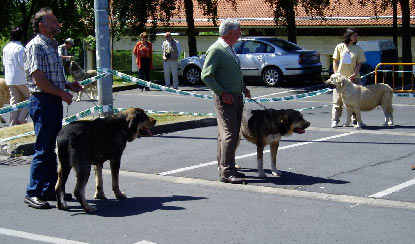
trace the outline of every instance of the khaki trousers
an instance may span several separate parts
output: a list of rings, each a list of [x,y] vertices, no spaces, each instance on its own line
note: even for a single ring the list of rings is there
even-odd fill
[[[238,145],[239,137],[239,133],[240,129],[243,110],[243,96],[233,96],[233,104],[224,104],[220,96],[214,95],[214,103],[217,116],[218,128],[217,153],[217,157],[220,175],[220,177],[224,177],[227,178],[233,175],[234,176],[236,175],[235,160],[235,152]]]
[[[10,105],[13,105],[23,101],[28,100],[28,99],[30,95],[29,90],[26,84],[22,85],[11,85],[7,87],[9,87],[10,95]],[[27,122],[28,109],[26,106],[25,108],[15,111],[11,112],[10,115],[10,126],[21,124]]]
[[[333,97],[332,116],[332,121],[334,121],[339,122],[342,114],[343,106],[343,101],[341,96],[342,95],[338,93],[336,89],[333,89]],[[355,79],[354,84],[361,85],[361,81],[359,77],[358,79]],[[353,112],[352,118],[356,118],[355,117]]]

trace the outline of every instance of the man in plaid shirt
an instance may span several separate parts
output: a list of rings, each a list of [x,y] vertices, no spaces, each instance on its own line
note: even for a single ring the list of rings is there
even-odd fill
[[[34,31],[37,35],[28,43],[25,49],[25,69],[28,86],[31,94],[30,100],[29,113],[33,121],[36,136],[35,151],[30,170],[30,180],[26,190],[26,195],[24,202],[31,207],[39,209],[46,209],[51,207],[47,201],[56,199],[54,188],[57,176],[57,159],[55,151],[55,146],[57,134],[62,129],[63,109],[62,101],[64,101],[69,105],[72,101],[72,94],[64,90],[66,88],[76,92],[82,90],[82,86],[77,82],[68,83],[65,77],[62,60],[59,56],[57,49],[58,46],[56,40],[52,38],[60,32],[60,24],[50,8],[43,8],[34,15],[33,26]],[[72,197],[69,193],[68,198]]]

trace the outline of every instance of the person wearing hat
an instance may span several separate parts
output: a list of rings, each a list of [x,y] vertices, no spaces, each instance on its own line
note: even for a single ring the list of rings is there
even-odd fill
[[[61,56],[63,60],[64,61],[68,61],[73,60],[73,56],[71,56],[68,54],[68,50],[70,50],[74,44],[74,42],[72,38],[67,38],[64,43],[64,44],[58,46],[58,50],[59,56]]]

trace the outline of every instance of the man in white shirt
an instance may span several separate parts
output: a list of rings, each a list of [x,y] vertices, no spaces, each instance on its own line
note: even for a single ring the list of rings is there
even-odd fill
[[[177,69],[178,67],[178,59],[181,53],[181,47],[179,41],[173,39],[170,32],[166,32],[165,35],[165,40],[162,45],[163,57],[164,79],[165,77],[165,86],[170,87],[170,74],[172,74],[173,78],[173,85],[174,89],[178,89],[179,82],[178,77]]]
[[[23,32],[21,28],[17,27],[11,31],[10,40],[11,40],[3,49],[3,63],[5,70],[5,81],[9,88],[10,92],[10,105],[13,105],[28,99],[30,95],[29,90],[26,83],[26,78],[24,68],[24,47],[20,42],[23,36]],[[10,113],[10,126],[26,123],[27,121],[28,109],[27,107]]]

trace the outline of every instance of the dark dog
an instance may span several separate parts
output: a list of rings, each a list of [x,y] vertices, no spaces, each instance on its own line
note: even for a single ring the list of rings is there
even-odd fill
[[[311,123],[304,119],[302,114],[296,110],[290,109],[284,110],[267,109],[265,110],[244,110],[241,127],[241,134],[250,142],[256,144],[257,148],[257,162],[258,176],[261,178],[266,178],[263,168],[263,150],[266,145],[270,145],[272,174],[276,176],[281,176],[282,174],[276,167],[276,158],[280,140],[282,136],[289,136],[294,133],[302,134]]]
[[[77,81],[79,82],[97,75],[97,71],[95,70],[89,70],[86,72],[74,61],[70,61],[68,69],[73,78],[73,81]],[[96,81],[93,82],[88,84],[84,86],[84,91],[86,91],[89,96],[90,100],[94,100],[94,97],[98,99],[97,96],[97,86]],[[80,101],[82,96],[83,91],[79,91],[78,94],[76,101]]]
[[[96,186],[95,199],[106,199],[103,189],[102,169],[103,164],[106,160],[110,161],[112,180],[112,189],[117,199],[123,199],[127,197],[119,188],[119,176],[120,160],[127,143],[132,141],[136,138],[141,135],[141,131],[147,131],[155,125],[156,120],[147,116],[143,109],[135,108],[130,108],[124,111],[106,118],[100,118],[89,121],[77,121],[70,124],[63,128],[59,133],[57,139],[58,156],[59,160],[58,175],[58,179],[55,187],[57,202],[57,208],[61,210],[68,210],[68,206],[64,199],[65,187],[71,168],[74,168],[77,178],[77,182],[74,191],[74,195],[80,203],[85,211],[89,213],[97,210],[88,204],[85,198],[85,189],[90,173],[91,165],[94,165],[95,172]]]

